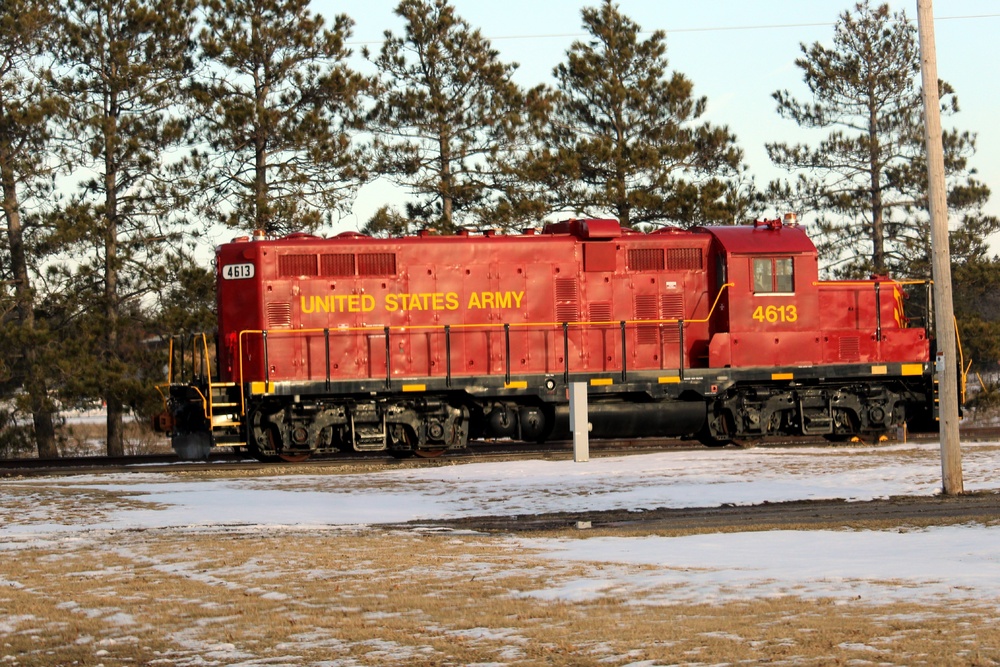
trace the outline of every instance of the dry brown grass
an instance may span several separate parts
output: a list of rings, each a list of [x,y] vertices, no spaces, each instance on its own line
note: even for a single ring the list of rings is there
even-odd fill
[[[77,456],[104,455],[106,451],[106,441],[107,429],[105,423],[67,423],[60,428],[58,434],[60,456]],[[123,424],[125,455],[170,454],[172,451],[169,441],[163,434],[153,432],[148,424],[125,420]]]
[[[662,591],[616,591],[581,602],[539,599],[528,594],[583,576],[600,574],[599,566],[558,563],[513,550],[504,538],[376,531],[188,533],[171,530],[94,534],[48,546],[26,546],[6,553],[0,589],[0,659],[9,664],[156,665],[226,664],[335,665],[580,665],[769,663],[783,665],[873,664],[988,665],[1000,662],[1000,631],[994,622],[997,607],[973,602],[943,604],[879,604],[875,601],[821,601],[787,597],[720,604],[650,604]]]

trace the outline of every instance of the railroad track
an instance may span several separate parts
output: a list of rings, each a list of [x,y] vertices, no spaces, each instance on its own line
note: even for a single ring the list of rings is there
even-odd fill
[[[397,459],[380,452],[357,452],[319,456],[300,463],[261,463],[245,452],[223,451],[213,453],[207,461],[182,461],[173,454],[135,455],[119,457],[93,456],[48,459],[27,458],[0,460],[0,477],[33,476],[113,472],[175,472],[179,469],[201,469],[209,467],[220,471],[229,468],[301,468],[305,470],[333,465],[383,465],[392,467],[413,466],[432,466],[459,461],[465,462],[547,457],[563,458],[572,456],[572,442],[555,442],[529,446],[490,442],[474,443],[467,449],[449,453],[440,458],[424,459],[419,458]],[[646,438],[632,440],[590,441],[590,454],[600,456],[704,449],[702,445],[691,441],[661,438]],[[753,447],[840,446],[815,437],[769,438],[753,443]],[[1000,439],[1000,426],[966,428],[961,430],[962,439],[968,441]],[[932,441],[937,439],[937,433],[910,435],[909,441]]]
[[[355,452],[317,456],[302,462],[276,462],[262,463],[244,451],[223,451],[214,453],[205,461],[182,461],[174,454],[136,455],[119,457],[91,456],[50,459],[29,458],[0,460],[0,477],[82,474],[109,472],[172,472],[182,469],[273,468],[309,469],[333,465],[348,466],[382,465],[393,467],[433,466],[458,461],[481,461],[547,457],[559,458],[572,456],[572,442],[554,442],[540,445],[520,446],[492,443],[476,443],[467,449],[449,453],[441,457],[424,459],[418,457],[399,459],[382,452]],[[702,445],[673,439],[647,439],[632,441],[592,442],[590,449],[592,455],[605,455],[685,449],[701,449]]]

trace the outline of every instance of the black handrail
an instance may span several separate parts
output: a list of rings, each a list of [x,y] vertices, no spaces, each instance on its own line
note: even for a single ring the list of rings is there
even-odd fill
[[[509,385],[511,376],[510,357],[510,323],[504,323],[505,351],[505,383]]]
[[[330,355],[330,332],[329,328],[324,328],[325,350],[325,357],[326,361],[325,365],[326,369],[326,388],[328,391],[331,387]]]

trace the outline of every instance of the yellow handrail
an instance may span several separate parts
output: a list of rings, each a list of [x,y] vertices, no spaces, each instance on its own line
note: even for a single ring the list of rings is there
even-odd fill
[[[363,332],[408,331],[458,329],[488,329],[508,327],[513,328],[541,327],[580,326],[638,325],[676,324],[682,322],[686,325],[707,323],[714,313],[725,290],[736,285],[728,281],[720,287],[707,316],[701,319],[679,319],[635,320],[559,322],[488,323],[464,323],[449,325],[420,325],[370,326],[354,327],[340,326],[333,328],[322,328],[275,330],[266,330],[268,335],[298,335],[331,332],[342,333]],[[238,366],[241,401],[241,414],[245,414],[245,380],[243,372],[243,339],[245,335],[263,335],[265,330],[242,330],[237,337],[238,341],[237,350],[239,362]]]
[[[960,384],[960,403],[964,405],[966,399],[967,381],[967,377],[972,364],[971,358],[967,367],[965,364],[964,357],[964,353],[961,342],[957,320],[953,315],[953,323],[955,332],[959,358]]]

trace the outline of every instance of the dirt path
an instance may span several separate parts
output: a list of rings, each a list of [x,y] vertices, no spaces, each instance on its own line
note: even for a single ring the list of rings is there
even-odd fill
[[[847,527],[884,529],[889,527],[941,525],[969,522],[989,523],[1000,522],[1000,492],[985,492],[958,496],[896,497],[860,502],[839,500],[797,501],[744,506],[703,507],[680,509],[663,508],[637,511],[619,510],[511,516],[486,516],[436,521],[413,522],[407,525],[436,526],[487,532],[545,532],[576,528],[632,533],[645,532],[668,534],[757,530],[839,528]]]

